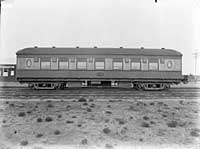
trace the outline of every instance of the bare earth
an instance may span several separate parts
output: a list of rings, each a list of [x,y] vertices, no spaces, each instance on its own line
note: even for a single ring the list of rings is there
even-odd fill
[[[52,100],[40,100],[42,101],[26,100],[19,101],[3,100],[0,101],[0,121],[1,125],[0,136],[0,149],[15,148],[23,147],[28,148],[30,147],[35,149],[50,148],[103,148],[107,149],[122,148],[184,148],[200,148],[200,126],[198,121],[199,119],[200,103],[198,99],[188,100],[184,100],[180,99],[176,100],[138,100],[125,100],[127,99],[117,100],[111,99],[105,100],[101,100],[81,97],[76,99]]]

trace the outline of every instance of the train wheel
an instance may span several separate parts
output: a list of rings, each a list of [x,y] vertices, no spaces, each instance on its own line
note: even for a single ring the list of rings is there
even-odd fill
[[[34,89],[34,84],[30,83],[28,84],[28,88],[33,89]]]
[[[135,83],[135,88],[138,90],[143,90],[143,88],[142,84],[138,83],[136,85]]]
[[[170,84],[163,84],[164,86],[164,90],[167,90],[171,87]]]
[[[60,84],[60,89],[63,90],[65,89],[65,84],[63,83]]]
[[[156,90],[154,91],[159,90],[164,90],[169,88],[171,86],[169,84],[163,83],[147,83],[143,84],[143,89],[146,90]]]
[[[33,88],[38,90],[47,89],[56,89],[57,85],[54,83],[34,83],[33,86]]]

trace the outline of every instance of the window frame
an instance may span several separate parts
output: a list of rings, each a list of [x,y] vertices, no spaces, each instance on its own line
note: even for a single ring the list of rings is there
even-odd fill
[[[61,70],[69,70],[69,61],[59,61],[58,64],[58,69]],[[62,63],[67,63],[67,65],[60,65]],[[66,67],[63,66],[68,66]],[[62,66],[62,68],[60,67]]]
[[[41,63],[41,70],[51,70],[51,62],[49,61],[41,61],[40,65]],[[49,68],[44,68],[42,67],[42,63],[49,63]]]
[[[141,70],[141,62],[133,61],[131,61],[131,67],[130,65],[131,69],[131,70]],[[139,64],[139,68],[135,69],[133,69],[132,65],[133,66],[132,64],[134,63],[138,63]]]
[[[105,58],[95,58],[94,62],[94,66],[95,70],[105,70]],[[97,63],[103,63],[103,68],[97,68]]]
[[[158,62],[150,62],[148,63],[149,71],[155,71],[159,70],[159,66]],[[151,65],[150,67],[151,64],[157,64],[156,69],[152,69]]]
[[[9,77],[9,69],[7,68],[3,68],[3,71],[2,76],[5,77]],[[6,76],[5,74],[6,72]]]
[[[76,65],[76,69],[79,70],[87,70],[87,58],[77,58]],[[83,68],[79,68],[79,63],[85,63],[85,67]]]
[[[60,57],[57,59],[58,65],[58,70],[64,70],[69,70],[69,65],[70,61],[69,63],[69,58],[64,57]],[[62,68],[62,69],[60,67],[60,63],[62,63],[63,62],[67,62],[68,63],[66,68]]]
[[[51,70],[51,57],[40,57],[40,69],[43,70]],[[49,68],[44,69],[43,67],[42,69],[42,63],[44,62],[49,62],[50,64]]]
[[[141,71],[142,65],[142,58],[140,57],[134,57],[132,58],[131,59],[130,66],[130,70],[135,71]],[[139,68],[137,69],[133,69],[132,64],[134,63],[139,63]]]
[[[123,58],[113,58],[112,65],[112,70],[120,71],[124,69]],[[122,65],[120,69],[116,69],[114,66],[115,63],[121,63]]]
[[[15,76],[15,70],[10,70],[10,76]]]
[[[149,71],[155,71],[159,70],[159,57],[150,57],[148,60],[148,65]],[[154,64],[156,64],[156,67],[154,70],[153,68],[152,70],[152,65],[153,67],[154,68],[155,66],[154,67],[153,64]]]
[[[123,70],[123,62],[121,61],[113,61],[113,70]],[[117,68],[118,67],[119,67],[118,65],[116,68],[116,64],[115,66],[116,63],[120,63],[120,67],[120,68]]]

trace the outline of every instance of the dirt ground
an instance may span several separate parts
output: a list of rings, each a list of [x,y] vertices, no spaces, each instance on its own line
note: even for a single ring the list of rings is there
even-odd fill
[[[38,149],[49,148],[103,148],[107,149],[124,148],[186,148],[200,148],[200,130],[199,119],[200,103],[196,100],[165,100],[161,101],[141,100],[125,101],[127,100],[114,100],[100,101],[93,99],[80,98],[80,99],[52,101],[53,100],[39,101],[0,101],[0,123],[1,127],[0,134],[0,149],[15,148],[21,147]]]

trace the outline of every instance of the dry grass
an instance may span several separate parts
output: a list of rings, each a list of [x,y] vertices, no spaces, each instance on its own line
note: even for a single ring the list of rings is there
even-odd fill
[[[22,104],[19,102],[9,102],[4,104],[6,107],[4,111],[0,111],[0,114],[5,115],[2,119],[2,129],[5,136],[11,143],[14,137],[20,146],[28,146],[35,142],[44,143],[40,142],[46,138],[52,138],[52,140],[47,140],[46,144],[58,141],[61,144],[77,144],[85,145],[94,144],[98,142],[103,143],[105,148],[114,148],[113,145],[107,145],[105,144],[129,143],[137,144],[140,143],[164,144],[182,143],[182,142],[192,144],[194,139],[200,137],[200,131],[197,126],[198,110],[196,102],[183,103],[178,101],[162,102],[137,101],[127,102],[125,101],[119,102],[113,99],[110,101],[102,102],[90,101],[94,103],[87,102],[86,98],[81,98],[75,102],[68,101],[28,102]],[[22,142],[21,138],[26,138]]]

